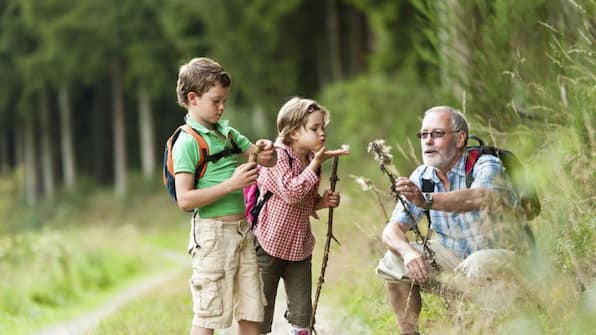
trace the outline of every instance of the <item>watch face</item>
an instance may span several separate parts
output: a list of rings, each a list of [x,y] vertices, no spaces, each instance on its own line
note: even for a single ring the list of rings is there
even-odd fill
[[[423,193],[423,197],[425,201],[425,207],[426,209],[430,209],[432,205],[433,200],[432,195],[431,193]]]

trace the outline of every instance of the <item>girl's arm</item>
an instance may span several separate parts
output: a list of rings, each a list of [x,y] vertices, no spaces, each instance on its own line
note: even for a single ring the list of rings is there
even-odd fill
[[[262,175],[259,180],[267,190],[269,190],[278,196],[283,200],[289,204],[298,204],[318,186],[319,176],[309,168],[305,168],[298,176],[293,174],[292,167],[300,162],[294,161],[290,164],[289,154],[283,151],[280,147],[277,156],[277,164],[271,168],[261,170]]]

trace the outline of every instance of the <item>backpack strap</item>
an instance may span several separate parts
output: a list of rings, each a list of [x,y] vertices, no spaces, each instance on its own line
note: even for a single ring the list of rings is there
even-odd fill
[[[466,159],[465,166],[466,183],[466,187],[469,188],[473,182],[473,178],[472,171],[474,166],[481,154],[483,154],[483,148],[479,147],[468,148],[468,155]]]
[[[423,177],[421,187],[421,192],[426,193],[431,193],[435,191],[435,183],[430,179],[424,179]],[[424,210],[424,213],[427,219],[428,223],[429,231],[430,231],[431,222],[430,211],[431,210]]]
[[[209,161],[209,149],[208,145],[202,136],[193,128],[186,124],[179,127],[194,138],[198,145],[199,149],[200,157],[196,167],[195,174],[195,185],[199,178],[201,178],[205,174],[207,163]]]
[[[267,201],[273,196],[273,192],[269,190],[267,190],[263,196],[258,198],[256,203],[254,207],[252,208],[251,213],[252,216],[254,220],[252,224],[251,229],[254,229],[257,225],[258,221],[258,217],[262,209]],[[290,155],[288,151],[282,148],[281,148],[286,154],[290,168],[292,169],[293,167],[293,159]]]
[[[200,157],[195,170],[195,182],[204,174],[205,170],[205,157],[209,157],[209,149],[207,143],[199,133],[191,127],[185,124],[175,129],[175,130],[168,140],[166,144],[167,148],[166,168],[173,176],[174,172],[174,165],[172,152],[174,144],[178,138],[181,131],[184,131],[193,137],[197,143],[199,147]],[[164,184],[167,184],[167,178],[164,172],[163,178]]]
[[[232,148],[222,150],[222,151],[207,157],[206,156],[206,161],[209,162],[214,162],[220,159],[233,154],[237,154],[242,152],[240,148],[238,146],[233,140],[230,132],[229,134],[228,132],[228,138],[232,144]]]
[[[182,129],[194,138],[197,142],[199,146],[200,157],[197,163],[196,171],[195,176],[195,183],[199,178],[203,177],[206,171],[207,163],[211,162],[215,162],[222,158],[235,154],[241,153],[242,152],[238,145],[234,142],[232,138],[231,133],[228,133],[228,138],[232,144],[232,148],[222,150],[222,151],[212,155],[209,154],[209,149],[208,145],[202,136],[198,131],[186,124],[181,126]]]

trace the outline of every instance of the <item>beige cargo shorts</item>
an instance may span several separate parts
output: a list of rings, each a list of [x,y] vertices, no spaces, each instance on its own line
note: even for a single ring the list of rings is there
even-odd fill
[[[512,262],[514,257],[514,251],[503,249],[488,249],[476,251],[464,259],[457,256],[450,249],[443,247],[441,243],[435,240],[430,240],[428,243],[429,248],[434,251],[435,262],[440,266],[440,271],[448,275],[460,276],[469,279],[489,279],[494,277]],[[410,283],[411,279],[407,276],[407,272],[402,258],[388,250],[379,262],[376,271],[377,275],[389,283]],[[411,246],[422,253],[422,245],[412,242]],[[435,280],[434,285],[438,279],[438,273],[431,272],[431,280]]]
[[[266,302],[262,289],[262,283],[256,259],[255,246],[255,237],[245,219],[232,221],[224,221],[211,218],[205,220],[194,216],[191,222],[191,229],[189,247],[189,252],[192,256],[193,273],[190,282],[194,311],[193,325],[204,328],[215,329],[227,328],[231,326],[233,319],[257,322],[262,322],[264,317],[264,306]]]

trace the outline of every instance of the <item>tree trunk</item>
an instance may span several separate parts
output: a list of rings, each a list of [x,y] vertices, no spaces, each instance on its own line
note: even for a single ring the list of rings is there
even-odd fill
[[[125,195],[127,188],[127,157],[125,131],[125,118],[124,101],[120,62],[116,60],[112,64],[111,68],[112,84],[113,121],[113,146],[114,164],[115,192],[119,195]]]
[[[343,79],[343,69],[341,57],[340,30],[339,32],[339,20],[337,10],[337,5],[336,0],[326,0],[327,10],[327,17],[326,22],[329,47],[329,51],[331,74],[332,81],[337,81]]]
[[[60,121],[61,144],[62,173],[64,180],[64,184],[67,189],[73,189],[76,181],[76,177],[75,158],[73,141],[72,116],[72,112],[70,98],[70,91],[67,84],[62,84],[59,89],[59,99]]]
[[[348,49],[347,56],[347,71],[348,75],[352,76],[357,74],[364,70],[365,64],[366,47],[365,43],[366,29],[366,23],[358,10],[351,6],[348,9],[348,35],[346,41]]]
[[[148,180],[154,176],[156,164],[155,145],[155,133],[154,122],[150,97],[145,86],[141,85],[138,91],[139,125],[140,142],[142,170],[143,177]]]
[[[3,176],[8,174],[9,168],[9,157],[7,133],[5,132],[1,132],[0,135],[0,176]]]
[[[25,196],[25,200],[27,205],[31,206],[36,204],[39,198],[38,191],[38,175],[36,167],[37,165],[36,152],[35,147],[34,122],[33,118],[23,120],[23,131],[22,135],[23,143],[22,150],[23,148],[23,167],[24,171],[23,176],[23,181]]]
[[[456,97],[463,99],[463,95],[464,89],[462,85],[467,82],[467,77],[469,57],[467,34],[458,31],[465,17],[466,8],[467,4],[454,0],[447,0],[439,4],[439,18],[441,26],[439,33],[439,41],[440,73],[442,86],[451,88],[452,94]]]
[[[46,88],[43,88],[40,94],[40,141],[41,173],[43,185],[43,192],[45,197],[53,200],[55,192],[55,177],[53,163],[53,150],[50,126],[50,110],[48,93]]]

